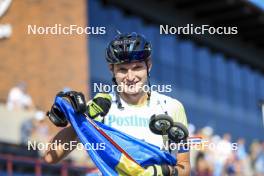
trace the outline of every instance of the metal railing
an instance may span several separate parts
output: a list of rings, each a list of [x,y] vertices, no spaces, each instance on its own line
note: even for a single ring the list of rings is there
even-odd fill
[[[34,169],[34,172],[31,174],[34,174],[36,176],[41,176],[44,174],[43,169],[44,165],[46,167],[50,167],[51,169],[58,170],[59,168],[60,172],[59,175],[62,176],[69,176],[69,170],[79,170],[82,174],[92,173],[97,170],[97,169],[93,167],[79,166],[75,166],[74,164],[66,163],[68,162],[63,162],[60,164],[53,165],[45,163],[43,160],[35,158],[21,156],[17,156],[8,154],[0,154],[0,162],[4,162],[6,165],[6,169],[2,170],[0,170],[6,172],[8,176],[13,176],[15,171],[14,168],[14,164],[20,163],[20,165],[27,164],[31,165]]]

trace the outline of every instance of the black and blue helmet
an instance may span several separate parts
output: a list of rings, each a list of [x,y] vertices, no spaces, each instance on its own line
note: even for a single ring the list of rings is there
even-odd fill
[[[151,43],[145,39],[143,35],[132,32],[133,33],[125,34],[118,34],[109,44],[106,50],[106,59],[109,64],[115,64],[128,63],[136,61],[143,61],[150,57],[151,53]]]

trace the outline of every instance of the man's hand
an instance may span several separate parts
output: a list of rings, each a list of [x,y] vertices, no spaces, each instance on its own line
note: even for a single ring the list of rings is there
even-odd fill
[[[153,176],[178,176],[178,173],[176,168],[175,167],[164,164],[165,165],[153,165],[146,167],[146,172],[150,173]]]
[[[73,91],[69,91],[67,92],[60,92],[55,96],[59,96],[65,98],[69,101],[70,101],[71,104],[74,109],[74,111],[81,114],[85,113],[86,109],[86,102],[84,94],[81,92]]]
[[[53,104],[50,111],[47,112],[47,115],[52,123],[56,126],[59,127],[63,127],[67,126],[68,122],[65,116],[55,104]]]
[[[99,116],[104,117],[108,112],[111,106],[111,97],[109,94],[103,93],[98,93],[91,101],[86,104],[85,98],[82,92],[70,91],[65,93],[63,92],[59,92],[56,96],[62,97],[66,99],[66,100],[70,102],[75,112],[80,113],[80,114],[87,113],[89,117],[93,118],[93,119],[97,120],[99,119],[94,119]],[[52,123],[59,127],[63,127],[67,126],[68,122],[65,116],[64,115],[55,104],[53,104],[50,111],[47,114]]]
[[[80,113],[84,113],[86,110],[86,102],[83,93],[74,91],[70,91],[68,92],[59,92],[56,96],[62,97],[69,101],[74,109],[75,112]],[[46,113],[48,114],[47,115],[53,124],[59,127],[63,127],[67,126],[68,122],[66,117],[65,116],[55,104],[53,104],[50,111]]]
[[[111,96],[109,94],[103,93],[98,93],[91,101],[87,103],[87,109],[89,117],[93,118],[94,119],[99,115],[103,117],[104,116],[108,113],[111,106]]]

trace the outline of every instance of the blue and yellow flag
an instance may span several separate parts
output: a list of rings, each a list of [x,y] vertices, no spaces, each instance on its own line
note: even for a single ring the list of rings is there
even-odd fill
[[[168,152],[162,151],[156,146],[143,141],[123,133],[102,123],[93,121],[91,119],[87,119],[84,115],[75,113],[75,112],[70,103],[66,100],[60,97],[56,97],[55,103],[65,115],[75,130],[80,140],[85,147],[92,160],[102,173],[103,175],[116,176],[148,176],[152,175],[143,167],[156,164],[160,165],[161,164],[176,165],[176,159],[170,154]],[[106,134],[111,138],[111,140],[107,139],[100,131],[102,131]],[[111,141],[112,139],[118,146],[114,145]],[[97,146],[100,145],[95,150],[93,146]],[[124,151],[120,150],[121,147]]]

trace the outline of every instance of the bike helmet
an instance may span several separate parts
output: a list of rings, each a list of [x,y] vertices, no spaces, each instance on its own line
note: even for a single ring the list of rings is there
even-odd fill
[[[145,39],[143,35],[132,32],[133,33],[125,34],[118,34],[109,44],[106,50],[106,59],[109,64],[115,64],[128,63],[136,61],[143,61],[147,59],[151,54],[151,43]]]

